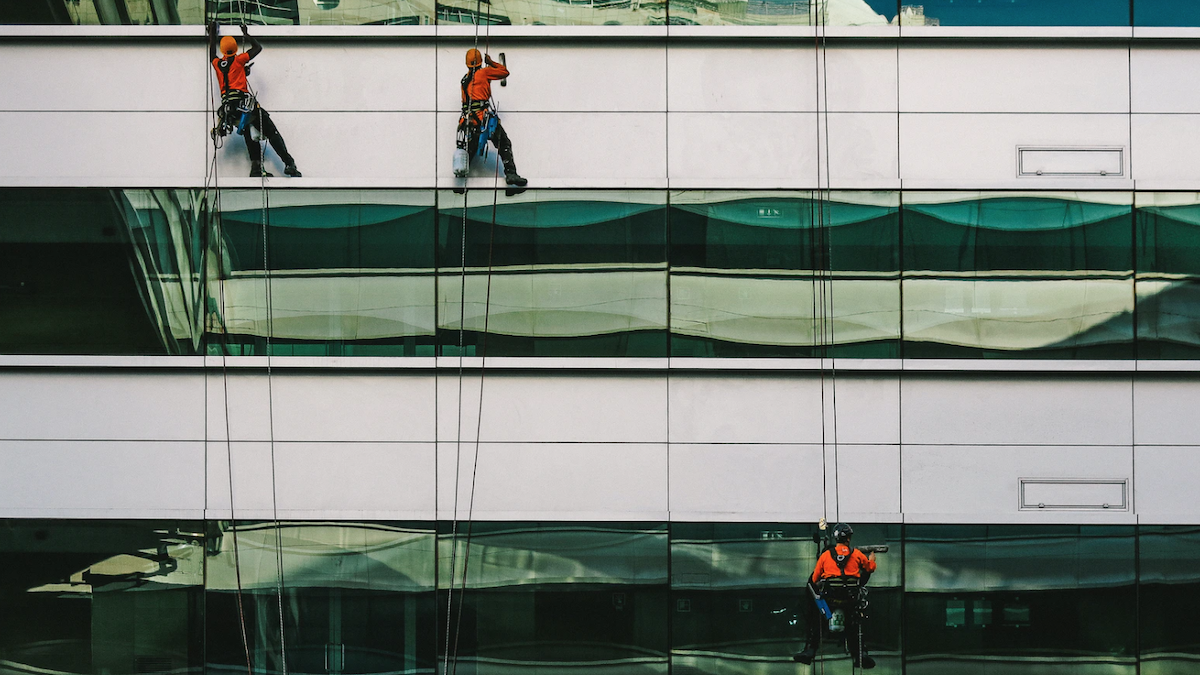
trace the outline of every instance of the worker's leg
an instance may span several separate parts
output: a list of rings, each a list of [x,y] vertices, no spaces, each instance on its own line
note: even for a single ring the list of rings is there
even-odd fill
[[[510,185],[523,186],[527,185],[527,180],[518,174],[513,155],[511,141],[502,126],[497,119],[495,129],[491,136],[491,140],[495,147],[504,167],[506,183]]]
[[[259,141],[253,139],[250,125],[247,125],[242,132],[243,139],[244,138],[251,164],[250,177],[272,176],[272,174],[264,171],[262,162],[263,156],[263,149]]]
[[[860,638],[863,629],[861,619],[856,614],[848,617],[846,629],[846,646],[854,664],[864,669],[874,668],[875,661],[866,653],[865,638]]]
[[[798,662],[810,665],[815,658],[820,645],[824,618],[818,608],[808,587],[803,590],[803,596],[801,601],[806,627],[806,642],[804,650],[794,655],[793,659]]]
[[[267,111],[259,107],[255,113],[256,124],[266,139],[270,142],[271,146],[285,163],[285,174],[298,177],[300,173],[296,168],[294,159],[287,149],[285,141]]]

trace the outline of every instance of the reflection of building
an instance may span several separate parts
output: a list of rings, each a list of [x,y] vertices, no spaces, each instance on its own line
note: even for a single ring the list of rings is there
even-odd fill
[[[921,5],[902,5],[898,16],[891,21],[891,25],[918,26],[939,26],[939,19],[925,16],[925,7]]]
[[[817,519],[852,521],[857,543],[890,545],[872,582],[867,641],[884,674],[1182,675],[1200,659],[1189,615],[1200,598],[1200,513],[1190,496],[1200,459],[1195,407],[1200,338],[1200,169],[1190,140],[1200,105],[1163,76],[1200,66],[1187,43],[1068,28],[903,33],[893,25],[936,25],[917,7],[884,2],[422,0],[41,0],[3,5],[0,50],[6,64],[0,117],[0,675],[273,674],[376,675],[792,675],[805,626],[801,582],[817,555]],[[250,180],[241,139],[207,147],[211,99],[199,50],[205,9],[252,22],[267,47],[251,78],[301,163],[303,179]],[[450,174],[463,54],[482,19],[481,45],[514,69],[495,96],[532,189],[506,195],[486,159],[464,186]],[[1009,20],[1031,3],[924,3],[947,24],[982,11]],[[848,673],[848,656],[829,643],[825,673]]]

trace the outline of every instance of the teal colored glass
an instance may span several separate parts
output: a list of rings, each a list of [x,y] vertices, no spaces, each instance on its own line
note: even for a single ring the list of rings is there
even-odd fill
[[[904,607],[906,672],[912,675],[938,674],[950,669],[982,675],[1013,672],[1014,664],[1033,669],[1070,663],[1072,675],[1123,673],[1131,675],[1137,671],[1137,605],[1134,528],[1130,526],[1024,525],[908,525],[905,531],[905,600]]]
[[[903,2],[900,24],[907,27],[918,26],[1130,26],[1130,0],[921,0],[920,4]]]
[[[465,212],[465,241],[463,197],[446,190],[439,193],[438,252],[438,342],[441,355],[624,357],[662,357],[667,355],[666,197],[662,191],[531,191],[495,202],[492,191],[470,191]],[[466,254],[465,276],[462,264],[464,247]]]
[[[1200,196],[1195,193],[1138,193],[1136,216],[1137,352],[1140,359],[1200,359],[1200,258]]]
[[[203,25],[214,18],[224,24],[275,25],[417,25],[433,23],[435,2],[424,3],[401,0],[152,0],[109,0],[103,1],[21,0],[0,5],[0,24],[133,25]]]
[[[439,631],[450,628],[449,640],[444,633],[438,639],[439,650],[449,643],[459,672],[568,672],[594,669],[664,675],[668,672],[668,531],[665,523],[478,522],[453,524],[441,521],[439,555]],[[444,614],[450,589],[450,617]]]
[[[1134,0],[1133,11],[1134,25],[1145,27],[1200,27],[1200,5],[1192,0]]]
[[[0,188],[0,354],[158,355],[196,353],[201,303],[197,266],[203,204],[198,191],[40,188]]]
[[[32,673],[72,673],[102,675],[148,672],[200,673],[203,669],[204,620],[203,587],[205,556],[205,534],[202,522],[147,520],[104,521],[20,519],[0,521],[0,654],[6,671]]]
[[[808,192],[732,192],[709,191],[671,193],[670,228],[672,357],[765,357],[798,356],[898,357],[900,332],[899,243],[899,199],[897,193],[833,193],[830,198],[816,199]]]
[[[1200,527],[1190,526],[1139,526],[1139,629],[1142,671],[1166,675],[1186,675],[1195,671],[1195,664],[1200,658],[1200,638],[1187,620],[1181,620],[1192,613],[1200,600],[1200,574],[1192,563],[1200,552]]]
[[[269,335],[272,355],[335,356],[433,356],[435,296],[434,247],[435,210],[431,191],[313,190],[267,191],[264,211],[264,192],[256,190],[223,190],[220,217],[214,220],[210,256],[220,262],[209,267],[221,272],[207,283],[210,310],[206,320],[208,353],[244,355],[264,354]],[[269,274],[263,271],[269,260]]]
[[[903,239],[904,356],[914,358],[1133,358],[1133,225],[1130,193],[1047,193],[1034,197],[1027,194],[954,192],[938,193],[904,192]]]
[[[814,3],[807,0],[751,0],[747,2],[698,0],[670,0],[670,24],[680,26],[696,25],[755,26],[781,25],[802,26],[880,26],[895,25],[899,6],[898,0],[864,0],[857,2],[830,2]]]

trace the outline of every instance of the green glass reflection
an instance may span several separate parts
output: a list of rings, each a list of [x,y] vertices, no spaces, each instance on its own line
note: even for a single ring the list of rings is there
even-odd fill
[[[266,523],[238,522],[236,530],[228,523],[211,523],[206,588],[207,660],[210,670],[245,671],[248,649],[253,672],[283,672],[283,655],[289,672],[347,674],[433,673],[435,537],[431,524],[351,522],[327,523]],[[239,622],[244,616],[247,641],[244,645]]]
[[[1133,358],[1132,193],[937,193],[905,192],[903,197],[904,325],[904,356],[922,358]]]
[[[675,25],[731,25],[764,26],[786,25],[793,26],[863,26],[882,27],[898,25],[897,18],[900,3],[895,0],[835,0],[820,2],[809,0],[760,0],[736,1],[702,0],[670,0],[670,24]]]
[[[227,190],[221,192],[220,217],[210,243],[207,328],[209,353],[262,354],[270,335],[271,354],[327,356],[432,356],[434,331],[434,194],[426,191],[320,190]],[[264,273],[264,260],[269,260],[269,274]]]
[[[187,521],[153,521],[1,520],[0,525],[0,657],[0,669],[13,673],[83,673],[99,675],[201,671],[203,642],[204,529],[202,523]]]
[[[495,201],[492,191],[468,191],[466,209],[463,196],[447,191],[439,192],[438,261],[438,341],[442,355],[533,356],[666,356],[667,291],[665,194],[661,192],[626,191],[530,191]],[[466,269],[461,266],[465,247]]]
[[[1138,358],[1189,359],[1200,356],[1200,263],[1200,194],[1191,192],[1175,193],[1138,193],[1136,199],[1137,319]]]
[[[1141,526],[1139,532],[1139,619],[1141,658],[1141,673],[1148,675],[1182,675],[1194,673],[1200,658],[1200,638],[1188,618],[1200,602],[1200,569],[1194,563],[1200,555],[1200,526]]]
[[[1035,669],[1039,672],[1081,675],[1136,672],[1136,610],[1134,528],[1121,526],[909,525],[905,537],[905,640],[907,673],[921,675],[958,670],[987,675]]]
[[[892,192],[835,193],[817,200],[811,192],[704,191],[670,193],[672,357],[815,356],[897,357],[900,333],[899,234],[899,194]]]
[[[203,205],[200,193],[186,190],[135,190],[24,188],[0,190],[0,353],[43,354],[183,354],[196,353],[200,304],[199,279],[195,272],[199,254]]]
[[[668,538],[666,524],[612,523],[459,523],[455,536],[451,523],[440,523],[439,588],[440,629],[450,626],[450,653],[458,658],[450,667],[480,675],[571,672],[577,670],[663,675],[668,672],[668,620],[667,616]],[[454,590],[448,622],[446,618],[446,588]],[[443,651],[448,639],[443,632],[438,645]]]

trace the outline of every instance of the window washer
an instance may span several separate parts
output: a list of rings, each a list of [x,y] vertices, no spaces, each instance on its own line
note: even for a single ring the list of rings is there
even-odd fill
[[[505,65],[493,61],[489,55],[483,54],[473,47],[466,52],[467,74],[461,79],[462,97],[462,114],[459,121],[458,134],[458,148],[467,150],[466,166],[456,166],[456,173],[464,177],[469,169],[469,160],[481,149],[480,145],[490,140],[495,147],[503,164],[506,184],[522,188],[529,182],[519,175],[513,158],[511,141],[500,123],[499,117],[491,107],[491,81],[508,78],[509,72]]]
[[[803,664],[812,664],[821,641],[823,624],[828,620],[831,632],[845,631],[847,649],[851,655],[854,666],[869,669],[876,665],[860,643],[860,629],[865,607],[865,587],[876,567],[874,550],[868,555],[850,545],[853,530],[849,524],[839,523],[833,529],[834,546],[822,552],[806,587],[814,602],[804,602],[808,627],[805,650],[792,656],[794,660]]]
[[[244,137],[251,162],[250,177],[272,176],[262,168],[262,148],[259,141],[253,138],[252,127],[260,131],[285,164],[284,173],[289,176],[300,177],[300,172],[282,137],[267,111],[257,104],[256,98],[250,93],[247,78],[252,65],[250,61],[258,55],[263,49],[260,43],[250,36],[245,25],[241,26],[242,33],[251,44],[251,49],[238,55],[238,41],[232,36],[221,37],[217,46],[217,22],[210,24],[209,35],[210,53],[215,54],[211,64],[216,71],[222,98],[221,108],[218,114],[218,127],[214,131],[214,141],[217,134],[224,136],[236,130]]]

